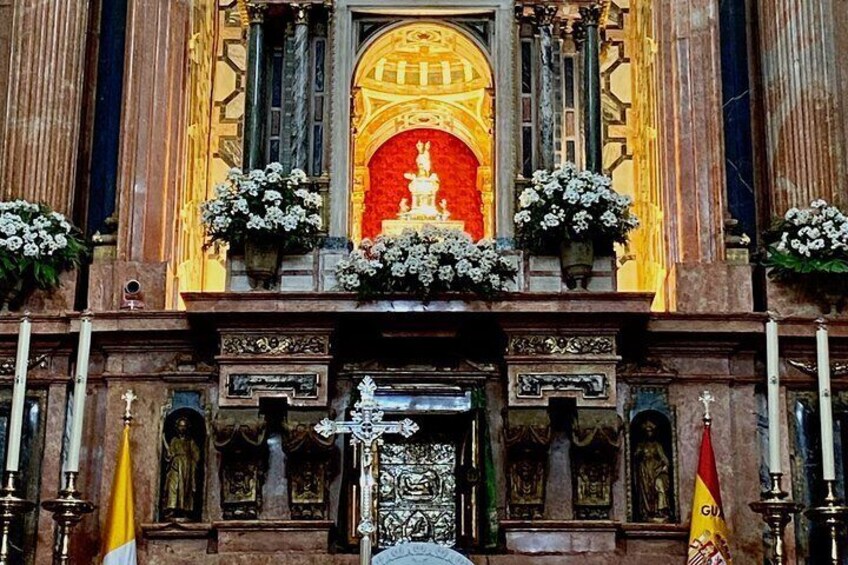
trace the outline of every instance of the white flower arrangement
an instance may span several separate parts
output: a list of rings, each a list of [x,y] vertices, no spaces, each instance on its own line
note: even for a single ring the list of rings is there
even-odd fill
[[[771,267],[774,276],[785,278],[800,274],[814,273],[843,275],[848,274],[848,217],[842,211],[823,200],[816,200],[811,203],[809,208],[792,208],[788,210],[783,219],[779,220],[766,235],[769,244],[767,265]]]
[[[0,202],[0,291],[7,294],[15,289],[37,287],[43,289],[51,289],[58,286],[61,272],[77,266],[86,253],[86,246],[79,231],[61,214],[51,211],[48,207],[23,200]]]
[[[202,221],[211,244],[224,242],[241,246],[247,239],[277,243],[285,251],[308,249],[314,246],[322,226],[320,211],[323,203],[321,195],[305,184],[307,177],[303,171],[296,169],[285,175],[281,163],[271,163],[264,170],[258,169],[245,173],[238,169],[231,169],[225,181],[215,187],[215,197],[201,205]]]
[[[406,230],[399,236],[378,236],[375,241],[365,240],[337,265],[336,276],[340,289],[357,293],[364,298],[395,293],[411,293],[427,300],[437,294],[445,292],[467,292],[489,298],[507,290],[517,271],[497,249],[493,242],[485,240],[476,243],[464,232],[426,226],[421,232]]]
[[[519,242],[522,246],[535,252],[551,252],[564,241],[590,241],[626,243],[629,232],[639,226],[638,220],[631,212],[632,200],[629,196],[617,194],[612,188],[609,176],[578,170],[574,164],[567,163],[552,171],[536,171],[529,186],[524,189],[519,196],[519,210],[514,217]]]

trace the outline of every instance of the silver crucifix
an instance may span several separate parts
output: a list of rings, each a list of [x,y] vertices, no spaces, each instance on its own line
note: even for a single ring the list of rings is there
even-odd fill
[[[333,435],[350,433],[353,437],[351,441],[353,445],[360,445],[360,522],[357,528],[360,538],[360,565],[371,565],[371,536],[375,530],[373,519],[372,499],[375,483],[373,472],[373,457],[376,450],[381,443],[383,434],[400,434],[408,438],[418,430],[418,425],[409,419],[393,422],[383,422],[384,414],[375,399],[376,385],[370,376],[366,376],[358,386],[361,396],[360,400],[354,405],[355,409],[351,414],[352,421],[336,421],[325,418],[315,426],[316,433],[328,438]]]

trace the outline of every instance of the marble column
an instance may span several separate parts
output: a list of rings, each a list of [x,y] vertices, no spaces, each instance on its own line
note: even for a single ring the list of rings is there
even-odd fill
[[[725,180],[718,3],[714,0],[657,0],[652,11],[657,54],[654,63],[658,88],[657,94],[658,154],[660,162],[667,264],[716,262],[724,259]]]
[[[545,4],[534,6],[536,23],[539,36],[540,59],[539,82],[539,108],[538,112],[540,137],[540,166],[544,169],[553,169],[555,165],[554,128],[554,89],[553,66],[553,23],[557,10],[557,6]]]
[[[757,14],[760,40],[759,45],[766,140],[766,152],[771,215],[782,216],[791,206],[806,206],[814,199],[821,198],[844,205],[848,203],[844,182],[848,166],[844,94],[846,89],[843,68],[844,28],[838,25],[848,11],[844,2],[837,0],[807,0],[803,2],[787,2],[783,0],[758,0]]]
[[[11,12],[11,24],[7,28],[9,46],[8,75],[0,76],[5,98],[5,115],[0,121],[5,127],[0,137],[2,148],[0,152],[0,198],[5,200],[24,197],[31,201],[44,202],[56,210],[66,214],[72,211],[76,183],[86,47],[86,34],[89,12],[88,2],[46,2],[42,0],[15,0],[9,9],[0,10],[0,14]]]
[[[150,272],[150,264],[171,260],[178,233],[175,229],[177,200],[185,170],[186,110],[186,78],[191,6],[189,0],[133,0],[128,6],[126,33],[125,62],[118,170],[118,217],[119,221],[117,258],[121,261],[137,261],[147,263],[146,271]],[[154,297],[153,288],[147,288],[146,297]]]
[[[294,77],[293,96],[294,100],[292,130],[292,166],[308,172],[309,138],[309,87],[309,35],[308,4],[293,4],[294,18]]]
[[[266,5],[250,2],[248,6],[249,22],[249,35],[247,61],[247,74],[245,92],[245,103],[243,149],[242,161],[244,171],[263,167],[265,163],[264,132],[267,113],[266,108],[265,85],[266,81],[265,62],[265,40],[264,36]]]
[[[585,129],[585,149],[586,169],[598,173],[602,172],[602,124],[600,70],[600,46],[599,25],[602,12],[601,5],[594,5],[580,7],[582,26],[584,35],[583,50],[583,70]]]

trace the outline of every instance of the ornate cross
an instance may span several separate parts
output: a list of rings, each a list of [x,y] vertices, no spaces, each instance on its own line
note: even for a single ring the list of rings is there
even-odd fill
[[[384,414],[375,399],[376,385],[370,376],[366,376],[358,386],[362,398],[355,404],[355,409],[351,415],[351,421],[336,421],[325,418],[315,426],[315,431],[326,438],[338,434],[352,434],[352,445],[361,445],[360,466],[360,522],[357,529],[361,539],[360,548],[360,565],[371,565],[371,535],[374,531],[372,500],[375,484],[373,472],[373,457],[377,448],[382,442],[383,434],[400,434],[408,438],[418,430],[418,425],[409,419],[393,422],[383,422]]]
[[[134,401],[138,398],[132,389],[128,389],[124,394],[122,394],[121,398],[125,403],[125,412],[123,418],[125,425],[127,425],[131,422],[133,418],[132,413],[132,405]]]
[[[699,397],[699,401],[704,404],[704,422],[711,422],[710,407],[711,403],[715,402],[715,398],[709,390],[705,390]]]

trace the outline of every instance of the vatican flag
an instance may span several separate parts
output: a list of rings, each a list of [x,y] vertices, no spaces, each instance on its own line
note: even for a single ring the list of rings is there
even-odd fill
[[[723,565],[732,563],[728,540],[728,527],[725,521],[722,505],[719,482],[711,439],[709,420],[706,420],[703,433],[698,470],[695,482],[690,531],[687,565]]]
[[[110,504],[103,543],[103,558],[102,565],[136,565],[137,560],[136,551],[133,495],[129,429],[128,424],[124,429],[113,481]]]

